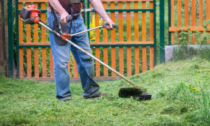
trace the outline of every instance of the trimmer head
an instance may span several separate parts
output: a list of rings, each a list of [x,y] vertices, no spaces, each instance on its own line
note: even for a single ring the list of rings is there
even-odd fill
[[[151,94],[142,94],[146,91],[143,89],[142,89],[134,87],[131,87],[127,88],[122,88],[120,89],[118,95],[120,96],[118,97],[128,98],[133,97],[138,99],[139,100],[150,100],[152,96]]]
[[[120,89],[118,94],[120,98],[121,97],[125,98],[134,97],[140,97],[138,96],[144,92],[139,88],[131,87],[127,88],[122,88]]]
[[[139,100],[151,100],[152,96],[151,94],[142,94],[139,96]]]

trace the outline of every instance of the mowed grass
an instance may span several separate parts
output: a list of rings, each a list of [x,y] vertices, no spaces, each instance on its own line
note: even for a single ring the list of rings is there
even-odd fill
[[[53,82],[40,82],[26,81],[15,79],[9,79],[3,76],[0,76],[0,125],[101,125],[99,126],[122,125],[163,125],[174,126],[199,125],[208,126],[210,123],[210,61],[198,58],[193,58],[187,60],[177,61],[159,65],[154,69],[141,74],[130,77],[131,80],[140,85],[145,86],[152,95],[152,100],[148,101],[141,101],[131,98],[118,98],[118,92],[121,87],[127,87],[131,86],[122,80],[98,82],[101,87],[101,92],[110,92],[110,95],[99,98],[88,100],[83,99],[82,94],[81,84],[78,82],[71,83],[72,101],[62,102],[55,99],[55,86]]]

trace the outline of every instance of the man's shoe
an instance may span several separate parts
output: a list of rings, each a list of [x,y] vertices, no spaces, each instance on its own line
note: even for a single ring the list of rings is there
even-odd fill
[[[97,98],[108,95],[109,94],[111,93],[101,93],[100,91],[99,95],[87,97],[84,96],[85,99],[90,99]]]
[[[59,100],[63,101],[68,101],[72,99],[71,97],[67,97]]]

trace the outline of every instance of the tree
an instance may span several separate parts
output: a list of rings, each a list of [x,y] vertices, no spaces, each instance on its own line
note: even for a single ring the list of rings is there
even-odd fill
[[[0,0],[0,74],[8,75],[7,74],[7,60],[8,62],[7,58],[8,60],[7,56],[8,57],[6,52],[8,52],[7,47],[7,38],[6,40],[7,35],[4,33],[8,33],[6,31],[6,24],[5,19],[7,19],[7,15],[4,13],[7,12],[3,10],[5,9],[6,11],[6,8],[4,7],[8,7],[4,5],[6,5],[6,1],[5,3],[4,0]]]

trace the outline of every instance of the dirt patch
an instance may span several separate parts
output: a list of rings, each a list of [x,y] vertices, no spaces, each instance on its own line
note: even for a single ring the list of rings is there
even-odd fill
[[[4,94],[6,92],[4,92],[0,90],[0,94]]]

